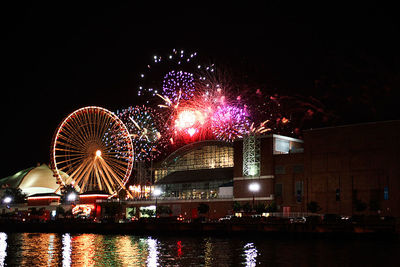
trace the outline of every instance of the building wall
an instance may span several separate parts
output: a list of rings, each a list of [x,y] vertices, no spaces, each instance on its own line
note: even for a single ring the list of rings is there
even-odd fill
[[[304,133],[304,144],[297,143],[291,143],[291,148],[299,149],[303,144],[304,146],[304,153],[274,154],[273,136],[268,136],[261,138],[260,165],[260,177],[244,178],[242,170],[243,166],[242,161],[243,144],[240,140],[235,143],[234,190],[234,199],[250,199],[253,195],[248,189],[249,184],[253,182],[260,182],[261,189],[257,196],[259,201],[263,201],[272,194],[272,200],[276,202],[281,211],[283,207],[290,207],[290,211],[299,212],[307,211],[307,202],[316,201],[322,209],[320,213],[334,213],[348,215],[360,213],[356,211],[357,201],[364,202],[369,207],[361,213],[368,214],[378,214],[378,210],[371,210],[370,206],[379,205],[380,214],[400,217],[400,191],[400,121],[392,121],[335,127],[311,130]],[[281,187],[282,194],[277,196],[275,190]],[[389,198],[385,200],[385,191],[388,191]],[[261,177],[270,177],[267,179],[258,179]],[[300,187],[301,193],[297,194]]]
[[[349,215],[356,214],[356,201],[360,200],[370,206],[372,200],[379,203],[381,214],[386,215],[400,216],[399,204],[400,200],[399,190],[400,186],[400,143],[399,139],[400,121],[382,122],[312,130],[304,132],[305,150],[304,158],[305,166],[305,176],[308,181],[306,202],[317,201],[322,208],[321,212],[345,214]],[[384,195],[385,187],[389,188],[389,199],[385,200]],[[377,211],[368,209],[362,213],[377,214]],[[339,189],[339,198],[335,197]]]
[[[298,153],[296,154],[284,154],[274,155],[274,163],[275,167],[274,172],[274,195],[275,201],[279,208],[284,207],[290,207],[291,211],[299,212],[306,211],[306,190],[307,186],[304,177],[304,153]],[[303,191],[300,199],[297,198],[296,191],[296,182],[303,182]],[[279,185],[281,188],[281,194],[277,194],[276,190]]]
[[[188,201],[176,201],[158,200],[157,206],[168,206],[172,212],[172,216],[177,216],[181,215],[186,218],[196,218],[200,216],[204,216],[213,219],[217,219],[222,217],[228,214],[233,214],[233,201],[229,200],[218,200]],[[139,216],[139,208],[149,206],[155,205],[155,201],[146,201],[144,202],[139,202],[127,204],[127,207],[136,207],[136,216]],[[200,203],[203,203],[209,205],[209,212],[206,214],[199,214],[197,210]],[[169,216],[164,214],[161,216]]]

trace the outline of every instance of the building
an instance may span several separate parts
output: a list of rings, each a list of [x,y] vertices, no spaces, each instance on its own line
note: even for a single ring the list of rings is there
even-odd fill
[[[304,132],[304,140],[279,135],[249,136],[231,143],[216,141],[203,141],[187,145],[174,152],[163,161],[155,171],[155,187],[161,191],[161,195],[150,200],[129,202],[128,206],[140,208],[157,205],[168,206],[174,215],[198,217],[197,208],[201,202],[210,206],[208,217],[216,218],[233,213],[233,206],[235,202],[242,204],[249,203],[276,203],[279,212],[306,212],[308,203],[314,201],[321,207],[320,213],[333,213],[345,215],[364,214],[379,214],[400,217],[400,183],[400,121],[387,121],[308,130]],[[251,191],[251,184],[257,184],[258,190]]]
[[[289,213],[308,212],[308,204],[315,202],[320,208],[319,213],[332,213],[344,215],[367,214],[400,217],[400,121],[386,121],[307,130],[302,140],[281,135],[247,136],[232,143],[219,141],[203,141],[189,144],[173,152],[161,162],[155,163],[153,186],[147,188],[152,197],[148,198],[139,197],[134,200],[126,201],[125,214],[141,216],[159,208],[160,216],[179,215],[190,218],[195,218],[200,216],[198,207],[205,203],[209,208],[203,215],[212,218],[218,218],[234,213],[234,207],[245,206],[275,204],[279,212]],[[8,204],[3,203],[3,212],[29,209],[29,207],[47,206],[53,210],[60,202],[57,190],[59,186],[50,168],[45,164],[27,169],[0,180],[1,191],[7,188],[19,188],[29,196],[28,204],[8,208]],[[98,192],[87,192],[80,195],[80,204],[75,212],[93,214],[97,217],[101,214],[101,205],[108,202],[109,195]],[[132,186],[132,189],[142,192],[142,188]]]
[[[36,194],[51,194],[55,193],[60,194],[59,192],[56,192],[59,186],[52,170],[46,164],[42,164],[35,167],[28,168],[18,172],[13,175],[0,179],[0,194],[1,196],[1,191],[7,188],[19,188],[24,193],[28,196]],[[62,177],[65,181],[67,179],[67,175],[62,173]]]

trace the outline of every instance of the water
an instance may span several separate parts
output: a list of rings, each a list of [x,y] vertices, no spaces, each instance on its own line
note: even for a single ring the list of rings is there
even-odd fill
[[[271,239],[256,237],[239,238],[195,237],[145,236],[121,235],[34,233],[0,233],[0,266],[163,266],[391,266],[395,263],[400,252],[400,241],[347,240],[343,241],[318,239]]]

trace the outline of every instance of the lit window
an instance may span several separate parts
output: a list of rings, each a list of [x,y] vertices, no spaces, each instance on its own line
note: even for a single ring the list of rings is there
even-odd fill
[[[283,153],[289,153],[290,147],[290,142],[286,140],[279,139],[275,139],[275,151]]]

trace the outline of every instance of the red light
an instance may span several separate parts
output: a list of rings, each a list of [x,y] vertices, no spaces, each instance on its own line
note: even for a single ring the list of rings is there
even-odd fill
[[[182,252],[182,246],[181,241],[177,241],[177,256],[180,257],[181,257],[183,253]]]

